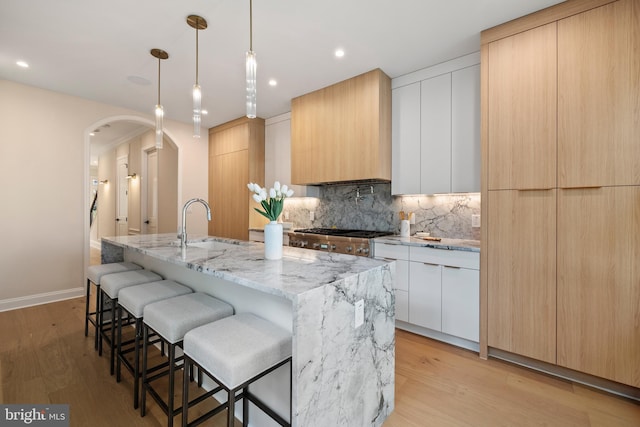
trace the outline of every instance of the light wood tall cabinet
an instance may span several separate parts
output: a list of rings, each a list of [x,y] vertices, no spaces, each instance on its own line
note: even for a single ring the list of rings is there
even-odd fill
[[[346,181],[368,180],[372,179],[389,181],[391,177],[391,85],[390,78],[379,69],[377,69],[293,99],[291,105],[291,177],[294,184],[317,184]]]
[[[490,354],[494,348],[554,365],[565,375],[575,371],[612,381],[607,387],[624,385],[640,388],[640,266],[640,121],[638,117],[640,92],[640,2],[632,0],[571,0],[482,33],[483,176],[481,290],[483,297],[482,314],[481,353]]]
[[[209,223],[209,235],[244,240],[249,240],[249,228],[262,228],[266,221],[253,209],[255,204],[247,187],[248,182],[264,183],[264,119],[253,119],[241,118],[216,127],[209,129],[209,200],[212,210],[212,219]]]

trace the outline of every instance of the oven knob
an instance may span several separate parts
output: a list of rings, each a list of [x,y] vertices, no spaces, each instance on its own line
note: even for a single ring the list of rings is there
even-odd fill
[[[357,248],[356,251],[356,253],[361,253],[362,252],[362,248]]]
[[[318,243],[313,243],[313,245],[312,245],[314,249],[318,249],[320,246],[320,244]]]
[[[334,244],[331,245],[331,250],[335,250],[336,249],[336,245]]]
[[[346,252],[352,252],[353,248],[351,246],[347,246],[345,249]]]
[[[369,253],[369,248],[362,248],[362,253],[367,254]]]
[[[299,243],[299,247],[304,248],[306,246],[308,246],[308,242],[306,241],[300,241]]]

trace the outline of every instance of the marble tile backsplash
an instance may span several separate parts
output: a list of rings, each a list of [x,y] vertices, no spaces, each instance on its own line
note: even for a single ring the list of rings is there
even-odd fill
[[[284,209],[289,218],[284,220],[293,223],[295,228],[328,227],[389,231],[399,234],[400,224],[399,211],[414,212],[416,224],[411,226],[411,234],[418,232],[428,232],[435,237],[480,240],[480,228],[471,228],[471,215],[480,214],[480,193],[425,196],[427,195],[405,196],[391,196],[391,184],[382,184],[369,185],[330,185],[321,187],[320,198],[296,198],[286,199]],[[312,211],[314,219],[310,220]]]

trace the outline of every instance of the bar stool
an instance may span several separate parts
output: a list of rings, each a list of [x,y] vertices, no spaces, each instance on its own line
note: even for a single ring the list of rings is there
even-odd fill
[[[227,303],[204,293],[199,292],[168,299],[147,305],[144,309],[143,322],[142,389],[140,409],[141,416],[145,416],[146,406],[146,393],[150,394],[168,416],[168,427],[172,427],[174,416],[180,413],[182,407],[174,408],[174,393],[175,371],[177,362],[181,361],[182,357],[176,358],[176,347],[182,347],[184,335],[190,330],[195,328],[233,315],[233,307]],[[169,372],[165,371],[150,377],[148,375],[148,344],[150,331],[155,332],[159,339],[168,344],[168,359]],[[168,374],[169,378],[168,398],[166,403],[150,383]]]
[[[128,262],[121,262],[119,263],[111,263],[89,266],[87,273],[87,282],[85,306],[85,328],[84,335],[88,337],[88,326],[90,322],[95,328],[95,341],[94,346],[97,351],[98,347],[99,335],[98,331],[100,310],[100,281],[102,276],[115,273],[134,270],[142,269],[142,267],[134,263]],[[91,284],[94,284],[96,289],[95,300],[95,311],[90,312],[90,294]]]
[[[227,408],[227,426],[234,427],[234,416],[235,400],[243,399],[243,426],[248,426],[249,405],[248,401],[252,402],[279,424],[283,426],[290,426],[291,414],[291,399],[290,406],[289,423],[249,391],[249,385],[281,366],[291,361],[292,347],[292,338],[289,332],[270,322],[249,313],[242,313],[194,329],[186,333],[184,339],[184,372],[182,413],[183,417],[183,426],[195,426],[221,411]],[[188,377],[191,366],[196,366],[228,392],[227,402],[209,411],[190,423],[188,421],[189,384]],[[291,366],[290,368],[290,389],[291,387]],[[240,394],[236,395],[237,390],[241,390]]]
[[[98,350],[100,356],[102,352],[103,341],[107,343],[110,347],[110,374],[114,375],[115,342],[116,309],[120,290],[128,287],[150,282],[159,281],[163,279],[161,276],[148,270],[142,269],[106,275],[101,279],[101,295],[100,299],[101,307],[101,311],[99,328],[100,338]],[[104,314],[107,312],[111,314],[109,333],[107,335],[104,325]],[[111,308],[105,311],[104,307],[105,297],[111,301]]]
[[[139,389],[140,367],[139,363],[140,347],[140,341],[142,329],[142,319],[145,306],[152,303],[186,294],[193,293],[192,289],[188,287],[170,280],[162,280],[125,288],[120,291],[118,301],[118,313],[116,316],[118,324],[117,337],[117,356],[116,379],[120,383],[121,375],[121,364],[124,363],[126,368],[132,373],[134,386],[134,409],[138,409],[139,399]],[[125,310],[129,316],[135,319],[135,336],[133,349],[122,350],[122,310]],[[134,361],[133,366],[124,356],[132,350],[134,354]]]

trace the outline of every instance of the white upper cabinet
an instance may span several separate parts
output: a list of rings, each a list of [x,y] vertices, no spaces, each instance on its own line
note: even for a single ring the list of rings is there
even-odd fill
[[[391,188],[392,194],[420,194],[420,146],[421,142],[420,125],[421,83],[417,82],[392,90],[392,173]]]
[[[392,84],[392,195],[480,192],[480,53],[474,53],[393,79]]]
[[[265,120],[265,182],[260,185],[271,188],[277,179],[281,184],[285,184],[294,190],[294,197],[319,197],[319,188],[314,186],[292,185],[291,182],[291,116],[289,112],[281,115]]]
[[[462,192],[480,192],[481,147],[480,142],[480,64],[452,72],[452,98],[451,105],[452,109],[451,136],[451,192],[455,193]]]

